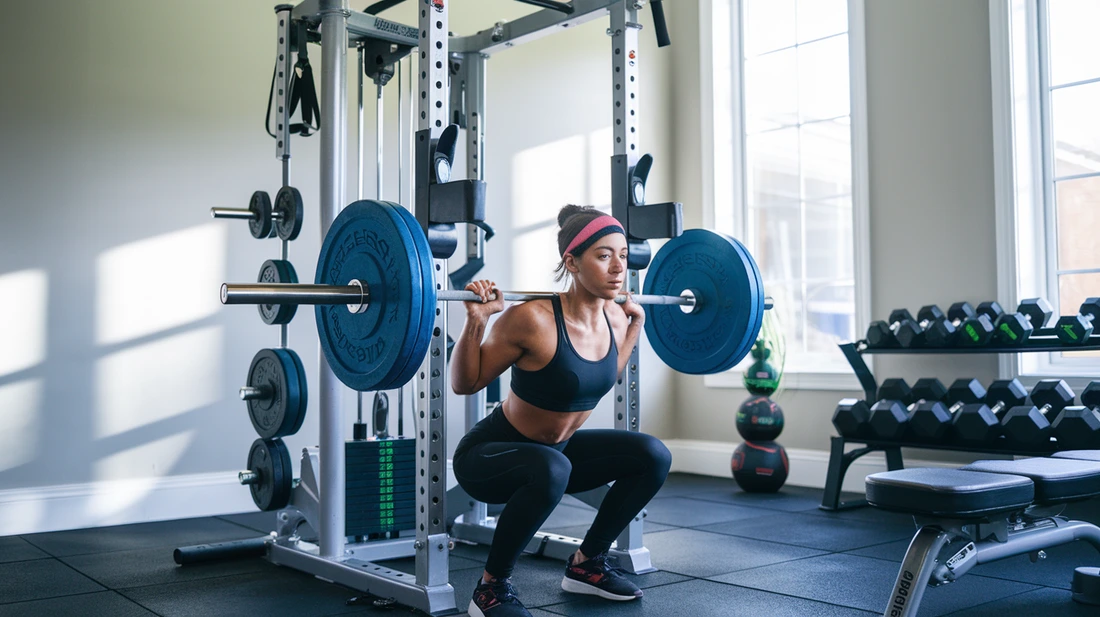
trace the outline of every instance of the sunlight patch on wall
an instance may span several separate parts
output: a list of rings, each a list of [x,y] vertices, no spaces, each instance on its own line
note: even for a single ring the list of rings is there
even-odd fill
[[[29,269],[0,275],[0,298],[6,299],[0,305],[0,376],[8,375],[37,365],[45,359],[47,342],[46,338],[48,277],[44,269]]]
[[[578,205],[611,206],[611,158],[614,152],[612,127],[608,127],[591,132],[587,137],[588,147],[588,172],[587,197]]]
[[[554,269],[560,259],[557,250],[557,224],[537,228],[526,233],[518,234],[514,237],[511,249],[513,257],[511,289],[542,291],[562,289],[562,284],[554,281]]]
[[[196,330],[114,353],[99,360],[95,368],[96,413],[94,437],[102,438],[130,431],[216,402],[224,396],[221,354],[223,339],[222,328],[216,326]]]
[[[191,430],[149,442],[133,448],[111,454],[93,465],[93,480],[104,483],[96,485],[96,492],[89,497],[87,506],[88,514],[97,519],[110,517],[139,503],[157,486],[159,478],[171,475],[172,470],[186,452],[194,439],[196,432]]]
[[[0,386],[0,417],[3,421],[4,426],[0,433],[0,472],[22,465],[34,459],[39,440],[39,415],[44,387],[44,379],[32,379]]]
[[[571,203],[584,205],[587,194],[586,186],[587,164],[587,144],[585,135],[578,135],[541,145],[518,152],[513,158],[512,171],[512,202],[509,207],[513,213],[513,227],[521,228],[542,223],[553,223],[561,206]]]
[[[96,322],[96,344],[114,344],[190,323],[214,314],[220,310],[219,290],[224,278],[228,224],[212,223],[154,237],[110,249],[100,256],[97,263]]]

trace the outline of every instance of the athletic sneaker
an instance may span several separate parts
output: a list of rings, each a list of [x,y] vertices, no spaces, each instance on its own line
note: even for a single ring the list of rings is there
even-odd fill
[[[577,565],[572,564],[575,555],[570,555],[565,575],[561,584],[562,589],[568,592],[592,595],[596,595],[609,600],[626,601],[642,597],[643,592],[623,575],[625,571],[617,566],[617,560],[604,552]]]
[[[532,617],[517,597],[515,589],[508,578],[485,583],[479,578],[479,582],[474,591],[468,610],[470,617]]]

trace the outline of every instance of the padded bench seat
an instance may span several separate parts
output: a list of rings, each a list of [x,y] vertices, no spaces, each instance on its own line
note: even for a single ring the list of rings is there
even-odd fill
[[[1050,456],[1053,458],[1082,460],[1100,462],[1100,450],[1071,450],[1054,453]]]
[[[1015,475],[1029,478],[1034,484],[1034,504],[1039,505],[1051,505],[1090,498],[1100,494],[1100,462],[1063,458],[1030,458],[1018,460],[980,460],[960,468],[960,470]]]
[[[960,519],[980,518],[1022,510],[1033,502],[1035,491],[1033,481],[1023,476],[956,469],[932,468],[909,468],[872,474],[866,477],[866,497],[870,504],[883,509],[916,515]]]

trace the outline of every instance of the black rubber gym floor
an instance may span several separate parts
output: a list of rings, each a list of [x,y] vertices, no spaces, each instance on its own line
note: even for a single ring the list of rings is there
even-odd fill
[[[731,480],[674,473],[647,509],[645,542],[659,571],[634,578],[646,593],[640,602],[617,603],[567,594],[559,588],[565,564],[547,559],[522,556],[514,577],[520,596],[535,617],[628,615],[648,617],[881,615],[901,560],[915,529],[910,518],[867,508],[831,513],[818,510],[822,491],[791,486],[774,495],[743,494]],[[143,616],[421,614],[401,606],[388,610],[345,604],[357,592],[257,558],[181,567],[171,559],[174,547],[255,537],[273,528],[273,513],[252,513],[0,538],[0,616],[19,615]],[[1032,564],[1027,555],[977,567],[954,584],[926,590],[919,615],[993,616],[1038,614],[1043,616],[1098,615],[1097,609],[1072,602],[1069,589],[1074,567],[1100,564],[1100,555],[1085,542],[1047,549],[1047,558]],[[460,609],[465,610],[488,548],[458,544],[451,555],[451,580]],[[568,497],[551,517],[545,529],[580,537],[594,513]],[[1100,524],[1100,500],[1069,505],[1069,517]],[[385,562],[395,569],[413,573],[413,559]]]

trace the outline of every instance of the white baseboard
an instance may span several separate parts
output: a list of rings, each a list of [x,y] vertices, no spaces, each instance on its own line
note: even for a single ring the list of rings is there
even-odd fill
[[[24,534],[217,515],[255,510],[249,490],[239,484],[235,471],[170,477],[95,482],[79,484],[0,490],[0,520],[6,521],[0,535]]]
[[[671,471],[732,478],[729,465],[731,456],[738,443],[717,442],[700,440],[671,439],[663,441],[673,455]],[[822,450],[796,449],[788,448],[789,475],[786,484],[814,488],[824,488],[830,452]],[[882,453],[871,453],[857,459],[848,468],[842,486],[843,491],[861,493],[865,492],[864,479],[869,474],[887,470],[885,458]],[[956,467],[958,464],[908,459],[905,467]]]

